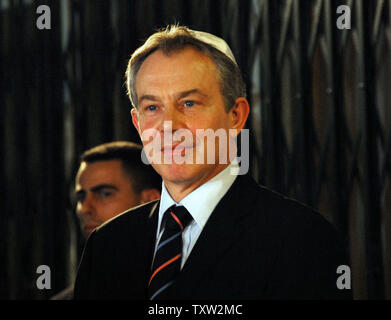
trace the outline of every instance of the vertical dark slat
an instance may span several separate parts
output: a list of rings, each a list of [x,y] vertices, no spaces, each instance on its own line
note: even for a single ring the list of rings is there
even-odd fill
[[[300,6],[305,6],[300,10],[305,13],[300,20],[300,30],[306,35],[301,38],[301,63],[304,75],[303,80],[303,90],[302,94],[303,104],[304,147],[305,153],[303,160],[306,168],[306,172],[304,181],[307,204],[317,207],[314,191],[317,189],[313,187],[314,185],[315,169],[313,155],[313,149],[315,142],[313,132],[313,115],[312,111],[313,107],[312,84],[314,80],[312,76],[313,60],[313,55],[308,55],[311,43],[312,28],[318,29],[318,25],[312,23],[312,19],[310,17],[314,14],[315,6],[305,2],[304,5],[302,1]]]
[[[7,12],[6,10],[1,10],[0,13],[0,83],[0,143],[2,155],[6,154],[6,147],[4,135],[5,135],[5,95],[4,93],[8,91],[6,87],[5,68],[6,59],[5,52],[5,24]],[[3,239],[7,239],[8,237],[6,201],[7,199],[7,191],[5,187],[5,176],[4,172],[5,168],[5,157],[1,155],[0,160],[0,181],[2,181],[0,188],[0,209],[2,214],[0,214],[0,233]],[[7,265],[7,241],[0,241],[0,261],[3,261],[0,265],[0,299],[4,300],[8,298],[9,287],[6,267]],[[0,7],[2,7],[4,0],[0,0]]]
[[[380,299],[384,298],[384,282],[381,238],[380,221],[380,180],[378,168],[378,158],[376,150],[376,136],[377,126],[375,120],[375,114],[376,110],[375,101],[375,78],[376,80],[374,61],[375,63],[372,34],[376,3],[373,1],[362,1],[361,13],[362,21],[361,29],[363,34],[362,36],[363,42],[363,57],[365,57],[364,68],[365,80],[365,90],[366,106],[365,111],[367,131],[368,132],[367,141],[367,146],[368,193],[367,229],[366,241],[367,245],[368,281],[368,294],[370,299]]]
[[[251,117],[252,115],[251,109],[252,109],[251,93],[252,89],[251,84],[251,67],[250,63],[249,54],[247,54],[251,51],[250,42],[250,26],[248,23],[250,20],[251,2],[245,1],[239,1],[239,12],[238,23],[237,38],[239,38],[239,49],[236,55],[236,59],[242,72],[243,80],[245,82],[246,88],[247,98],[249,102],[250,106],[250,114],[245,127],[247,129],[249,129],[249,148],[247,157],[249,158],[249,170],[252,175],[253,161],[257,159],[255,158],[256,152],[256,144],[254,140],[256,138],[253,134]],[[243,158],[246,151],[241,148],[240,139],[238,139],[239,144],[238,154]]]
[[[250,19],[249,17],[250,11],[250,3],[247,1],[239,1],[238,6],[239,13],[238,20],[238,30],[236,30],[236,37],[240,39],[238,40],[239,47],[238,54],[236,58],[241,69],[247,74],[248,66],[249,38],[249,27],[247,23]],[[245,73],[246,86],[247,84],[249,88],[250,82],[248,78]]]
[[[77,138],[75,142],[76,150],[76,154],[81,154],[88,144],[87,107],[86,109],[87,97],[86,90],[83,86],[86,81],[85,60],[84,49],[85,45],[83,40],[84,20],[84,7],[80,1],[71,0],[71,36],[72,34],[71,47],[72,57],[71,66],[73,78],[73,86],[72,98],[74,106],[76,122],[75,125],[75,135]]]
[[[316,172],[313,161],[313,154],[316,148],[315,126],[313,122],[314,104],[312,97],[313,92],[312,81],[317,81],[317,79],[312,79],[314,66],[314,51],[309,48],[315,44],[312,43],[314,34],[318,34],[319,28],[319,24],[313,22],[312,20],[319,21],[320,15],[319,10],[313,9],[319,7],[319,3],[313,4],[300,2],[300,11],[304,13],[303,16],[299,21],[300,33],[303,33],[300,40],[301,52],[301,63],[303,70],[299,71],[304,74],[302,82],[302,92],[301,94],[303,114],[303,122],[302,127],[303,133],[303,147],[304,151],[303,160],[306,168],[303,180],[304,192],[307,198],[306,202],[312,206],[316,207],[315,197],[314,194],[317,190],[316,186]],[[310,19],[307,17],[313,17]]]
[[[111,100],[107,97],[109,93],[106,91],[107,81],[110,81],[108,74],[110,68],[111,56],[111,40],[108,34],[108,27],[109,23],[105,24],[100,22],[106,21],[110,21],[108,8],[109,2],[104,1],[98,7],[95,2],[89,0],[84,3],[85,7],[85,17],[84,24],[83,41],[86,45],[83,58],[86,65],[85,74],[85,80],[82,84],[86,94],[86,102],[87,116],[86,121],[88,128],[88,148],[97,144],[111,140],[111,135],[112,129],[111,127],[112,121],[106,121],[112,119],[111,104]]]
[[[39,94],[39,102],[41,109],[41,120],[40,127],[36,129],[41,131],[41,145],[42,157],[39,165],[40,179],[39,186],[42,195],[38,206],[43,212],[37,210],[41,224],[37,228],[38,243],[43,247],[43,255],[38,263],[48,265],[51,269],[52,291],[45,290],[41,291],[36,289],[35,294],[36,298],[47,298],[55,292],[60,290],[65,286],[66,272],[67,221],[66,216],[66,188],[64,172],[63,101],[62,91],[63,85],[63,77],[60,24],[59,13],[59,4],[57,2],[50,5],[52,22],[52,30],[37,30],[38,47],[36,52],[38,69],[37,88]]]
[[[23,8],[20,3],[11,3],[9,36],[10,42],[9,61],[13,67],[8,69],[8,78],[11,81],[7,111],[7,139],[7,166],[10,170],[6,173],[8,177],[6,184],[10,186],[7,213],[9,220],[8,267],[10,285],[11,289],[9,294],[10,298],[26,297],[25,286],[18,286],[18,281],[25,283],[29,281],[27,274],[31,276],[31,270],[27,270],[28,264],[23,264],[24,261],[28,261],[31,256],[31,250],[28,248],[29,230],[23,230],[24,223],[29,222],[29,218],[27,198],[28,190],[25,180],[27,176],[26,168],[23,155],[27,149],[25,137],[26,119],[26,115],[23,109],[29,106],[29,102],[26,95],[20,94],[20,90],[25,88],[25,83],[23,78],[24,72],[23,46],[25,33],[24,34],[25,21]],[[21,37],[12,37],[12,34],[17,34]],[[22,238],[19,236],[22,232],[26,236]],[[13,128],[19,128],[15,132]]]
[[[214,1],[210,1],[209,6],[210,4],[210,9],[209,7],[210,13],[209,17],[210,19],[211,28],[210,32],[217,35],[222,35],[222,30],[223,24],[222,24],[225,19],[225,18],[222,14],[222,8],[223,10],[222,4],[222,0],[216,0]],[[248,5],[248,1],[243,1],[238,5]],[[247,16],[246,12],[244,16]]]
[[[261,66],[266,54],[264,49],[266,41],[261,32],[265,19],[263,19],[266,5],[264,0],[258,3],[250,3],[248,15],[250,19],[255,10],[259,10],[259,14],[257,20],[249,20],[249,24],[248,31],[250,35],[251,28],[253,32],[253,38],[248,44],[248,50],[247,61],[245,65],[245,70],[242,70],[245,79],[247,92],[247,98],[250,104],[250,114],[247,126],[249,130],[250,140],[250,173],[258,183],[259,182],[263,181],[264,174],[262,154],[261,150],[263,145],[262,138],[262,112],[261,102],[262,97],[261,92],[253,93],[254,86],[260,85],[258,90],[262,91],[262,87],[260,87],[261,78],[259,73],[255,74],[255,64],[258,52]],[[254,85],[252,84],[253,79],[256,79]],[[254,26],[250,26],[252,22]],[[255,99],[253,100],[253,94]]]
[[[270,70],[268,76],[267,83],[270,83],[269,92],[270,102],[266,100],[266,106],[268,106],[268,110],[265,110],[266,114],[265,120],[266,122],[264,137],[269,137],[266,146],[267,154],[271,154],[264,160],[267,164],[268,177],[269,177],[268,181],[265,181],[268,186],[280,192],[283,192],[283,171],[281,170],[283,166],[281,154],[278,153],[281,151],[281,135],[280,114],[279,110],[281,105],[280,88],[280,82],[278,78],[277,52],[278,44],[280,40],[279,36],[281,29],[280,9],[281,7],[278,2],[269,0],[267,4],[268,10],[267,27],[269,31],[269,40],[268,40],[270,56]]]
[[[275,92],[275,96],[273,108],[273,119],[276,148],[275,160],[277,163],[275,175],[276,177],[276,190],[286,195],[290,194],[289,185],[290,175],[289,166],[293,158],[293,153],[289,151],[288,145],[289,139],[295,140],[292,132],[290,126],[286,127],[284,121],[286,111],[291,115],[292,109],[288,110],[284,109],[284,100],[292,104],[292,96],[284,96],[284,88],[289,95],[296,85],[288,78],[292,76],[292,56],[291,47],[293,35],[292,24],[293,19],[292,14],[294,3],[292,0],[287,0],[281,5],[276,13],[280,18],[280,31],[276,50],[272,50],[276,53],[276,62],[274,71],[277,75],[276,80],[278,87],[274,88]],[[286,78],[290,82],[286,87],[283,82]],[[287,74],[284,73],[286,70]]]
[[[382,101],[383,105],[380,105],[381,102],[377,101],[378,112],[378,116],[381,117],[380,112],[382,108],[385,116],[383,120],[383,126],[379,126],[379,130],[377,140],[379,147],[378,154],[382,153],[384,155],[382,167],[379,170],[382,193],[382,199],[380,199],[382,215],[382,219],[381,223],[382,231],[383,256],[384,272],[385,294],[385,299],[391,300],[391,214],[390,216],[391,208],[391,132],[390,128],[391,112],[391,104],[390,93],[385,90],[390,80],[391,69],[391,65],[389,57],[391,54],[391,0],[386,0],[378,3],[378,7],[382,6],[382,10],[381,15],[382,19],[381,23],[384,34],[383,50],[384,50],[383,56],[380,61],[376,61],[377,65],[377,77],[382,79],[382,81],[377,81],[377,85],[382,86],[377,90],[379,94],[383,96]],[[385,71],[384,66],[383,61],[387,64]],[[380,73],[386,73],[382,76]]]
[[[99,8],[99,19],[97,23],[101,21],[107,21],[107,24],[101,24],[101,35],[97,34],[96,37],[97,38],[96,42],[100,44],[102,53],[101,58],[95,66],[95,68],[102,67],[102,73],[103,77],[102,82],[103,96],[101,100],[103,113],[101,122],[106,124],[105,132],[104,133],[105,137],[104,140],[109,141],[113,140],[113,121],[107,121],[113,119],[113,108],[112,95],[115,79],[113,50],[114,46],[114,38],[112,35],[112,30],[110,22],[110,15],[111,13],[109,1],[104,1]],[[102,61],[106,61],[106,62],[103,68]]]
[[[261,13],[260,34],[259,42],[262,47],[262,53],[260,61],[262,70],[259,75],[259,79],[261,86],[260,90],[262,123],[258,124],[262,127],[262,138],[263,136],[262,149],[260,152],[261,156],[259,166],[259,181],[266,185],[273,185],[271,174],[275,171],[270,167],[274,162],[271,158],[274,153],[270,150],[273,146],[273,136],[271,124],[271,117],[273,101],[273,77],[272,64],[271,60],[273,55],[272,52],[271,25],[271,18],[270,0],[264,0]]]
[[[336,205],[337,210],[334,216],[334,218],[336,225],[346,237],[347,247],[348,245],[348,204],[347,189],[348,191],[347,180],[346,155],[345,153],[346,139],[344,134],[341,129],[342,127],[341,120],[344,119],[343,110],[343,80],[341,74],[343,67],[343,58],[341,44],[341,40],[340,42],[342,32],[333,25],[331,33],[333,64],[334,68],[332,69],[333,81],[333,94],[335,133],[336,150],[335,154],[336,168],[336,185],[338,186],[335,191],[337,196]],[[338,17],[335,10],[337,2],[334,2],[332,8],[332,12],[330,17],[331,21],[337,21]]]
[[[44,98],[47,93],[45,90],[45,68],[49,61],[45,61],[45,52],[43,49],[44,39],[48,30],[39,30],[35,25],[37,16],[36,9],[42,3],[36,0],[30,8],[31,21],[34,25],[30,32],[33,39],[31,48],[24,49],[28,54],[26,61],[32,60],[31,69],[29,72],[33,76],[31,82],[24,89],[30,100],[30,104],[26,111],[29,120],[26,135],[30,149],[26,150],[26,155],[29,160],[27,164],[30,173],[26,178],[28,179],[29,193],[28,195],[30,204],[28,211],[33,218],[31,230],[33,230],[34,236],[31,242],[31,250],[34,254],[33,258],[28,265],[30,269],[29,278],[36,279],[35,272],[38,266],[44,264],[53,269],[52,261],[50,261],[50,251],[47,251],[46,228],[51,227],[50,216],[47,220],[46,213],[46,206],[51,200],[45,201],[47,173],[44,173],[43,169],[46,165],[45,157],[47,151],[45,138],[46,132],[42,129],[46,124],[45,118],[46,114],[45,108],[46,102]],[[43,296],[44,292],[35,287],[34,280],[30,285],[33,286],[30,298],[38,298]],[[29,34],[25,35],[29,38]]]
[[[57,132],[52,137],[52,147],[53,151],[51,159],[55,167],[53,179],[49,190],[55,190],[55,197],[54,195],[50,214],[54,217],[53,226],[53,235],[45,241],[49,241],[54,238],[55,240],[54,251],[56,270],[58,270],[54,276],[57,291],[65,287],[66,283],[66,274],[68,271],[66,267],[67,262],[68,230],[66,198],[67,191],[65,182],[66,180],[64,166],[64,112],[63,81],[64,77],[63,70],[63,64],[61,42],[60,15],[60,5],[58,1],[51,5],[52,11],[52,19],[57,23],[53,26],[52,33],[50,33],[50,41],[52,44],[50,48],[51,66],[49,71],[53,84],[50,96],[51,100],[48,106],[48,114],[51,115],[55,110],[55,121],[51,131]],[[58,186],[59,181],[63,182]],[[50,292],[45,292],[48,296]],[[54,289],[51,293],[53,295]]]
[[[309,111],[311,107],[310,80],[309,64],[306,59],[306,51],[310,28],[310,20],[305,18],[310,16],[310,10],[311,4],[307,2],[294,2],[293,7],[293,12],[292,21],[294,33],[293,32],[294,49],[293,70],[295,82],[294,103],[293,101],[294,108],[293,112],[295,113],[292,126],[293,130],[294,147],[293,158],[294,158],[289,169],[289,175],[292,177],[290,183],[288,179],[288,188],[292,189],[292,196],[301,201],[311,204],[311,198],[308,185],[308,176],[312,176],[309,171],[309,164],[307,163],[309,150],[306,139],[309,135],[309,128],[306,124],[309,119]]]
[[[130,111],[131,105],[126,93],[125,81],[124,76],[128,60],[132,51],[134,51],[139,43],[139,39],[137,38],[138,30],[138,24],[129,22],[136,21],[136,13],[135,2],[133,1],[119,0],[114,8],[110,8],[117,10],[118,21],[112,21],[112,25],[116,28],[113,29],[114,36],[112,37],[116,39],[113,50],[115,58],[114,69],[114,80],[115,86],[112,93],[113,105],[113,131],[114,129],[113,140],[125,140],[138,141],[138,134],[131,122]]]
[[[365,108],[365,97],[362,90],[365,76],[363,72],[363,49],[362,28],[360,12],[360,2],[357,1],[350,5],[353,21],[356,22],[351,29],[342,34],[343,38],[347,39],[346,46],[342,49],[343,67],[342,71],[346,74],[341,74],[344,80],[343,102],[342,107],[345,111],[340,114],[339,123],[340,132],[343,138],[343,143],[342,148],[344,165],[346,169],[346,183],[347,189],[344,194],[349,215],[349,230],[351,254],[352,276],[355,298],[364,299],[368,298],[368,282],[366,278],[369,274],[368,269],[366,243],[366,213],[368,209],[368,197],[367,182],[368,176],[366,170],[366,149],[367,129],[364,122],[363,111]]]

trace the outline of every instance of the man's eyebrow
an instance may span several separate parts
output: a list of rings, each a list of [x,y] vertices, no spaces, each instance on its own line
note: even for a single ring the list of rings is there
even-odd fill
[[[118,189],[116,186],[107,184],[101,184],[96,186],[95,186],[90,189],[90,191],[94,193],[102,191],[104,189],[110,189],[116,191],[118,191]],[[75,190],[75,196],[79,197],[84,196],[87,192],[87,190],[83,189],[78,189],[80,190]]]
[[[177,94],[178,98],[179,99],[183,98],[191,94],[198,94],[202,96],[206,97],[206,94],[205,94],[198,89],[194,88],[196,89],[193,89],[181,92]]]
[[[190,89],[192,90],[187,90],[176,94],[178,100],[185,97],[191,94],[198,94],[204,97],[208,96],[198,89]],[[138,102],[139,104],[144,100],[154,101],[158,101],[160,99],[154,95],[146,94],[140,97]]]
[[[156,101],[159,99],[156,96],[147,94],[146,95],[142,95],[138,100],[138,104],[139,104],[144,100]]]
[[[111,189],[115,191],[118,191],[118,188],[116,186],[107,184],[102,184],[95,186],[91,188],[91,191],[94,192],[98,192],[102,190],[103,189]]]

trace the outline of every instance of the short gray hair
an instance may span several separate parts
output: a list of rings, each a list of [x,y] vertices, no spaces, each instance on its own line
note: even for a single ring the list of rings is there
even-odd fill
[[[136,50],[132,55],[129,61],[125,75],[126,77],[127,93],[134,108],[138,108],[138,99],[136,89],[136,80],[137,74],[142,64],[149,55],[158,50],[162,50],[164,54],[168,55],[173,52],[183,50],[186,46],[191,46],[210,57],[214,62],[218,71],[218,77],[221,93],[223,97],[226,110],[229,111],[233,106],[237,98],[242,97],[246,97],[246,90],[239,67],[229,58],[225,54],[208,44],[193,37],[188,28],[183,26],[170,25],[150,36],[143,45]]]

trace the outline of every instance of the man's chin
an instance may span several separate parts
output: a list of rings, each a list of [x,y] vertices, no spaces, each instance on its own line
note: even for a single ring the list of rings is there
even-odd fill
[[[174,164],[166,165],[160,164],[158,165],[154,164],[153,166],[155,170],[162,177],[163,181],[172,183],[177,184],[192,184],[193,182],[206,179],[207,181],[209,174],[213,176],[218,166],[211,164],[212,165],[198,164]]]
[[[98,226],[84,226],[82,230],[83,233],[85,238],[86,238],[87,240],[90,235]]]

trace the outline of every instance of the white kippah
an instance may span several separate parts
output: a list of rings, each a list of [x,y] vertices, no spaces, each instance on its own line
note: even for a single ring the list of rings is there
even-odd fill
[[[225,40],[209,33],[205,32],[188,29],[192,36],[198,40],[202,42],[207,43],[226,55],[231,60],[237,65],[237,63],[233,54],[230,48],[226,42]]]

